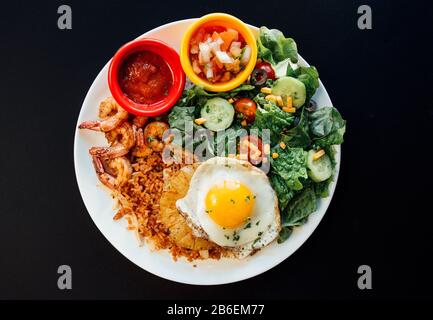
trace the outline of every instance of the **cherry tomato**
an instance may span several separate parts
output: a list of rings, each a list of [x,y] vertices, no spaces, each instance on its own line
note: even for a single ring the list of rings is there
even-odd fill
[[[237,100],[236,101],[234,105],[236,111],[243,114],[244,118],[249,122],[253,122],[255,120],[255,116],[257,108],[257,107],[256,103],[252,100],[248,98],[241,98]]]
[[[267,78],[270,79],[274,80],[276,79],[275,72],[270,63],[263,61],[256,64],[255,69],[261,69],[265,71],[267,75]]]
[[[242,158],[242,154],[244,159],[246,158],[246,155],[248,155],[248,160],[251,164],[255,165],[259,164],[262,160],[263,154],[263,145],[262,141],[259,136],[253,135],[248,135],[246,136],[245,136],[240,139],[239,149],[239,153],[241,156],[241,160]]]

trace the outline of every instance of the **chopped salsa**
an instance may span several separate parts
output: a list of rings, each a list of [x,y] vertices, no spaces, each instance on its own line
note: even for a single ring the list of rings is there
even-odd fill
[[[143,104],[152,104],[164,99],[168,94],[168,92],[173,83],[172,73],[168,65],[162,57],[155,53],[148,51],[140,51],[129,56],[122,64],[119,75],[119,83],[124,95],[136,103]]]
[[[229,81],[237,75],[248,63],[251,57],[251,48],[242,36],[237,30],[220,26],[207,26],[198,29],[191,39],[190,44],[190,59],[194,72],[200,77],[212,83],[220,83]]]

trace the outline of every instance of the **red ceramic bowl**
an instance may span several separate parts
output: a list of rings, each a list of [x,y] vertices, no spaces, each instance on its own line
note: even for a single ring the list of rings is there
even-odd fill
[[[126,44],[119,49],[113,57],[109,67],[108,76],[108,82],[111,93],[113,97],[121,107],[133,114],[141,116],[157,116],[169,110],[179,99],[183,91],[185,84],[185,74],[182,69],[179,56],[175,50],[167,44],[157,39],[145,38],[132,41]],[[150,51],[160,56],[167,64],[172,74],[173,83],[168,91],[168,95],[163,99],[151,104],[140,104],[133,101],[126,96],[119,85],[119,72],[123,63],[130,55],[140,51]]]

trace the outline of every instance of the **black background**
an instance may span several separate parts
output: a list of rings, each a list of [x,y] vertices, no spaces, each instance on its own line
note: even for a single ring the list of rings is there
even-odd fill
[[[61,2],[29,2],[13,1],[0,7],[0,90],[1,94],[0,153],[0,298],[75,299],[79,298],[208,299],[355,299],[432,298],[432,211],[427,207],[432,193],[431,129],[433,122],[432,90],[433,78],[431,41],[433,36],[432,9],[427,1],[264,1],[255,3],[243,1],[126,1],[65,1],[73,10],[73,30],[64,31],[57,29],[57,9]],[[228,285],[202,287],[179,284],[155,277],[135,266],[112,247],[93,224],[82,202],[74,175],[73,138],[77,116],[86,93],[99,71],[122,44],[155,27],[176,20],[199,16],[216,10],[233,14],[253,25],[277,28],[297,41],[300,54],[310,63],[316,66],[334,104],[348,121],[346,140],[342,150],[342,165],[337,189],[327,213],[317,230],[295,254],[273,269],[252,279]],[[57,290],[57,267],[62,264],[71,265],[73,272],[73,290]],[[370,265],[373,271],[373,289],[361,291],[357,287],[357,267],[363,264]],[[373,12],[373,30],[357,29],[357,7],[369,3]]]

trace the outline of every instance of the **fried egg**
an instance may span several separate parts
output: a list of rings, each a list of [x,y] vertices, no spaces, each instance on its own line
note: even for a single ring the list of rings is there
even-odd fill
[[[196,170],[191,180],[188,191],[185,197],[176,201],[177,208],[187,221],[195,236],[205,238],[231,251],[236,257],[241,258],[247,256],[257,249],[267,245],[277,237],[281,227],[280,216],[278,206],[278,200],[265,173],[248,162],[233,158],[215,157],[202,163]]]

